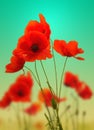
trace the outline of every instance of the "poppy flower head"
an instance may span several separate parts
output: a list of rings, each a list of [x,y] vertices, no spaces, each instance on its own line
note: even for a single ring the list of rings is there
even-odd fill
[[[19,76],[16,80],[17,83],[22,82],[20,83],[25,83],[28,87],[32,88],[33,86],[33,80],[31,76],[30,72],[26,72],[28,73],[25,75],[23,75],[23,74]]]
[[[52,47],[56,50],[55,51],[59,53],[60,55],[69,57],[73,57],[79,60],[83,60],[84,59],[80,57],[76,57],[77,54],[80,54],[85,52],[80,48],[78,48],[78,43],[75,41],[69,41],[67,44],[66,41],[62,40],[55,40],[54,42],[54,46]]]
[[[84,53],[84,51],[80,48],[78,48],[78,42],[76,41],[69,41],[69,43],[67,45],[68,52],[70,53],[69,56],[69,57],[74,56],[78,54]]]
[[[45,17],[41,14],[39,14],[40,22],[33,20],[30,21],[27,25],[25,29],[25,34],[26,34],[32,31],[37,31],[43,33],[47,38],[48,40],[50,37],[51,32],[49,24],[47,23]]]
[[[72,88],[76,88],[78,85],[79,81],[78,76],[71,73],[72,72],[67,72],[65,73],[64,82],[65,86],[71,87]]]
[[[11,100],[15,102],[26,102],[30,101],[30,93],[31,95],[30,88],[24,83],[14,83],[16,84],[12,84],[10,87],[9,93],[10,93]]]
[[[10,96],[8,92],[6,92],[3,97],[1,101],[0,102],[0,106],[1,108],[5,108],[9,106],[11,104],[11,100]]]
[[[41,112],[42,107],[40,103],[39,102],[35,102],[31,104],[31,106],[25,109],[25,112],[30,115],[36,115],[40,110]]]
[[[33,31],[28,34],[23,36],[19,39],[17,47],[14,51],[13,54],[17,53],[19,55],[24,58],[25,61],[30,61],[41,60],[45,60],[47,58],[52,58],[52,56],[50,52],[50,44],[48,39],[47,41],[47,38],[42,33],[35,31]]]
[[[54,94],[47,88],[44,88],[43,90],[39,92],[38,97],[38,99],[42,102],[43,102],[48,106],[52,106],[52,101],[56,102],[54,103],[59,103],[66,100],[66,98],[60,98],[58,97]]]
[[[32,31],[37,31],[42,32],[43,31],[43,27],[42,24],[41,24],[37,21],[31,20],[27,25],[25,29],[25,34],[26,34]]]
[[[51,101],[53,96],[51,92],[48,88],[45,88],[41,91],[39,91],[38,98],[41,102],[45,102],[47,106],[51,106]]]
[[[26,75],[20,75],[14,83],[14,84],[11,85],[9,91],[10,96],[12,101],[17,102],[27,102],[31,100],[31,95],[32,89],[31,89],[33,85],[32,77],[31,80],[29,76],[31,75],[27,76],[29,75],[25,76]]]
[[[91,89],[90,88],[85,82],[81,82],[78,90],[76,90],[79,96],[83,99],[90,99],[91,98],[93,94]]]
[[[50,39],[50,36],[51,32],[49,24],[47,23],[45,17],[41,14],[39,14],[40,22],[43,26],[43,33],[48,37],[46,38]]]
[[[22,69],[25,63],[25,61],[23,60],[24,59],[18,56],[13,55],[11,58],[10,63],[6,65],[6,71],[4,72],[9,73],[13,73],[18,71]]]

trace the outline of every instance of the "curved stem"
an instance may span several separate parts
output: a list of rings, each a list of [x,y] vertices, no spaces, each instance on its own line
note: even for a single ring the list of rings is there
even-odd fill
[[[35,75],[31,69],[29,67],[25,66],[24,66],[26,69],[30,71],[38,84],[39,84],[39,83]]]
[[[46,72],[43,65],[42,61],[40,60],[41,65],[44,72],[45,76],[47,80],[47,82],[49,82]]]
[[[59,93],[59,97],[60,99],[62,85],[62,81],[64,74],[65,69],[68,57],[66,57],[63,68],[61,76],[60,84]]]
[[[39,85],[41,90],[42,90],[41,82],[39,76],[37,69],[36,62],[35,60],[35,70],[38,80]]]
[[[54,67],[55,75],[56,87],[56,94],[58,97],[58,83],[57,80],[58,82],[57,77],[57,72],[56,61],[54,53],[53,45],[53,41],[51,39],[52,47],[52,51],[53,57]]]
[[[37,69],[36,60],[35,62],[35,71],[39,82],[39,86],[42,92],[43,96],[45,97],[41,83]],[[46,102],[45,101],[45,106],[47,110],[51,123],[49,124],[51,129],[53,130],[53,125],[51,115],[47,105],[46,106]],[[45,99],[46,98],[44,98],[44,99]]]
[[[37,77],[36,79],[36,77],[34,73],[33,73],[31,69],[26,66],[23,66],[30,71],[34,77],[40,88],[43,94],[44,95],[43,91],[40,80],[37,69],[36,62],[35,60],[35,70]],[[51,115],[49,110],[46,104],[45,105],[50,119],[51,121]],[[38,77],[38,81],[37,79]],[[52,128],[52,125],[51,126]]]
[[[66,107],[62,113],[61,112],[60,119],[63,115],[64,116],[65,113],[70,109],[70,105],[66,106]]]
[[[48,79],[45,69],[43,65],[42,61],[40,61],[43,71],[47,81],[48,86],[51,92],[54,93],[54,91],[51,86]]]
[[[59,111],[58,106],[56,110],[57,114],[57,122],[59,129],[59,130],[63,130],[62,124],[61,124],[59,116]]]
[[[56,86],[56,94],[58,97],[58,88],[57,75],[57,70],[55,57],[54,52],[54,50],[52,48],[53,59],[55,72],[55,76]]]

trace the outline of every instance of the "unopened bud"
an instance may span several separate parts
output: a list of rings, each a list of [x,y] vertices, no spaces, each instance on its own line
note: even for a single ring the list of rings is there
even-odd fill
[[[51,101],[53,109],[57,109],[57,103],[54,99],[53,97]]]

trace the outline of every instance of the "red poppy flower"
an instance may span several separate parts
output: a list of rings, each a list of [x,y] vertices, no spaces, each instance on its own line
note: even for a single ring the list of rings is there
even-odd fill
[[[43,15],[41,14],[39,14],[40,22],[33,20],[31,20],[28,24],[25,29],[25,34],[29,33],[31,31],[38,31],[44,34],[47,38],[48,40],[50,37],[50,35],[51,33],[49,24],[47,23]]]
[[[22,82],[22,83],[25,82],[26,83],[28,87],[32,88],[33,86],[33,80],[31,76],[30,72],[27,72],[27,75],[20,75],[16,80],[17,83]]]
[[[68,42],[68,43],[67,45],[66,41],[62,40],[55,40],[54,43],[54,47],[53,45],[54,48],[60,55],[69,57],[73,57],[79,60],[84,60],[84,58],[80,57],[76,57],[77,54],[84,53],[84,51],[80,48],[78,48],[78,43],[76,41],[72,41]]]
[[[42,24],[37,21],[33,20],[31,20],[28,24],[25,29],[25,34],[26,34],[32,31],[36,31],[43,32],[43,28]]]
[[[41,60],[45,60],[47,58],[52,58],[52,56],[50,52],[50,44],[46,37],[42,33],[35,31],[33,31],[28,34],[23,36],[19,39],[17,47],[13,52],[14,55],[17,54],[22,57],[23,57],[25,61],[30,61]]]
[[[93,94],[92,91],[88,85],[84,82],[80,82],[79,87],[79,89],[76,89],[77,92],[80,97],[84,99],[90,99],[91,98]]]
[[[5,108],[9,106],[11,103],[11,99],[8,92],[7,91],[0,102],[0,106],[1,108]]]
[[[43,32],[47,37],[49,40],[51,32],[49,24],[47,23],[45,17],[41,14],[39,14],[40,22],[43,26]]]
[[[11,58],[11,62],[10,63],[6,65],[6,73],[13,73],[18,71],[22,69],[25,63],[25,61],[23,60],[24,59],[18,56],[13,55]]]
[[[10,96],[12,101],[19,102],[27,102],[31,100],[31,90],[32,86],[30,85],[34,85],[31,83],[33,82],[31,77],[31,80],[30,77],[23,75],[24,76],[20,75],[14,84],[11,85],[9,91]]]
[[[41,91],[39,91],[38,98],[40,101],[45,102],[47,106],[51,106],[51,101],[53,96],[51,92],[48,88],[45,88]]]
[[[57,102],[65,101],[67,99],[63,98],[60,98],[53,94],[52,93],[48,88],[45,88],[41,91],[39,91],[38,98],[40,101],[46,103],[47,106],[52,106],[52,101],[53,99]]]
[[[38,113],[42,108],[40,103],[36,102],[35,102],[31,104],[31,106],[25,109],[25,112],[30,115],[34,115]]]
[[[68,72],[65,73],[64,82],[65,86],[71,87],[72,88],[76,88],[78,86],[79,82],[78,76],[73,74],[74,73]]]

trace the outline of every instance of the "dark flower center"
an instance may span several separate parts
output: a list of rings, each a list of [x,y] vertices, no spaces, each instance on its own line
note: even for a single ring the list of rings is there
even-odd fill
[[[37,52],[39,49],[38,45],[37,44],[33,44],[31,47],[31,49],[33,52]]]
[[[43,29],[42,33],[45,33],[45,29]]]
[[[18,95],[20,96],[24,96],[24,93],[22,91],[18,91]]]

